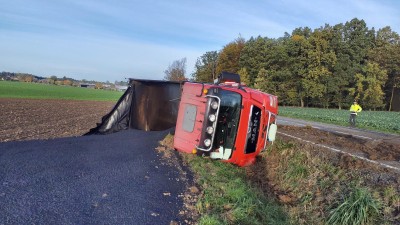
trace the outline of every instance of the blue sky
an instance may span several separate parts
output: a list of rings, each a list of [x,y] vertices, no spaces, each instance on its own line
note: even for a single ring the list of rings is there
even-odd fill
[[[400,1],[394,0],[322,0],[318,1],[308,0],[249,0],[245,1],[225,0],[218,1],[208,0],[199,1],[189,0],[151,0],[145,1],[127,0],[0,0],[0,71],[17,72],[24,72],[47,77],[53,75],[60,77],[64,76],[81,79],[104,81],[113,81],[131,77],[145,79],[162,79],[165,71],[173,61],[187,57],[187,74],[192,73],[196,59],[208,51],[219,50],[240,35],[247,40],[252,36],[278,38],[298,27],[318,28],[326,23],[333,25],[346,22],[356,17],[365,20],[369,28],[375,27],[376,30],[385,26],[390,26],[394,32],[400,33]]]

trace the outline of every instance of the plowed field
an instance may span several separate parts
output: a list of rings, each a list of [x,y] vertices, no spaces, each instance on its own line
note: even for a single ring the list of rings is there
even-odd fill
[[[84,134],[99,123],[102,117],[111,110],[116,102],[88,101],[64,100],[39,100],[17,99],[0,99],[0,142],[14,141],[19,140],[46,139],[62,137],[79,136]]]

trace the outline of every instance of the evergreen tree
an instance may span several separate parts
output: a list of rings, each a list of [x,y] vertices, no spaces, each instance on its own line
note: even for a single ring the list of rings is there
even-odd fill
[[[213,80],[217,78],[218,74],[216,73],[216,69],[218,57],[218,55],[217,51],[209,51],[211,52],[207,52],[197,59],[195,66],[195,70],[192,76],[193,79],[198,82],[213,82]]]
[[[330,47],[336,55],[337,62],[333,68],[333,73],[332,78],[327,85],[328,91],[332,96],[332,100],[331,104],[340,109],[342,108],[344,103],[353,101],[355,99],[350,99],[348,92],[350,81],[353,82],[354,78],[354,71],[353,71],[347,44],[344,39],[344,24],[338,24],[333,26],[331,30],[332,35],[330,42]]]
[[[293,31],[290,41],[288,43],[287,47],[290,63],[290,70],[292,75],[292,79],[297,81],[295,85],[297,94],[297,98],[301,107],[305,107],[305,101],[308,96],[308,88],[310,83],[307,79],[307,74],[309,73],[308,69],[308,55],[310,51],[311,46],[308,39],[310,37],[311,31],[308,27],[304,28],[298,28]]]
[[[390,27],[385,27],[378,30],[376,40],[376,47],[369,51],[369,59],[373,62],[378,63],[381,68],[386,70],[388,75],[388,80],[385,85],[385,92],[387,95],[387,100],[388,104],[387,107],[389,111],[392,109],[392,103],[393,101],[395,88],[400,87],[400,38],[397,33],[392,31]]]
[[[225,71],[240,74],[243,82],[250,86],[278,96],[281,105],[328,107],[347,108],[355,98],[363,102],[366,108],[379,109],[386,102],[381,99],[386,96],[387,109],[391,110],[391,106],[396,88],[400,88],[400,39],[398,34],[392,31],[389,27],[385,27],[375,32],[374,28],[369,29],[364,20],[355,18],[350,21],[332,26],[328,24],[314,30],[307,27],[294,29],[291,34],[285,33],[283,37],[275,39],[259,36],[255,38],[251,37],[247,42],[241,37],[227,44],[218,52],[208,52],[198,59],[193,77],[196,81],[212,81],[220,72]]]
[[[255,88],[262,91],[266,91],[268,89],[267,84],[267,70],[263,68],[258,72],[254,85]]]
[[[332,77],[332,70],[336,62],[336,56],[329,46],[328,40],[330,33],[323,29],[319,29],[314,31],[311,36],[309,40],[311,46],[308,55],[308,73],[305,78],[304,82],[304,86],[308,97],[312,99],[322,100],[322,105],[327,108],[329,104],[329,97],[328,92],[327,85],[330,81]],[[321,102],[317,100],[317,105],[321,104]]]
[[[240,70],[239,61],[241,52],[245,44],[245,41],[241,36],[234,41],[228,44],[223,48],[219,54],[218,59],[217,67],[216,69],[217,73],[215,74],[219,74],[224,71],[232,73],[236,73]]]
[[[249,81],[248,85],[253,85],[260,69],[267,67],[268,60],[270,59],[270,55],[272,51],[273,41],[270,39],[259,37],[255,38],[251,37],[246,43],[241,53],[240,57],[239,64],[241,68],[246,68],[248,72],[249,76]]]
[[[241,83],[243,83],[248,86],[251,87],[253,86],[251,85],[249,75],[246,68],[241,68],[238,72],[239,76],[240,74]]]
[[[384,95],[383,88],[385,83],[387,79],[387,74],[386,70],[384,70],[380,69],[378,64],[374,63],[368,63],[365,69],[365,90],[363,96],[363,101],[366,107],[371,108],[375,110],[378,108],[382,108],[385,106],[384,101],[385,93]]]
[[[357,73],[355,77],[356,77],[356,84],[354,88],[350,88],[350,93],[357,99],[361,99],[363,104],[365,108],[374,109],[380,108],[384,107],[384,95],[383,88],[385,83],[387,79],[387,74],[386,70],[380,69],[378,64],[374,63],[367,63],[363,70],[363,73]]]

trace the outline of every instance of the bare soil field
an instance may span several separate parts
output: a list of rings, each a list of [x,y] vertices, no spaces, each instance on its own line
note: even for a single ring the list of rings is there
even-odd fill
[[[101,121],[101,118],[111,110],[116,102],[87,101],[65,100],[42,100],[20,99],[0,99],[0,142],[23,140],[43,139],[47,139],[63,137],[80,136],[84,134],[94,127]]]

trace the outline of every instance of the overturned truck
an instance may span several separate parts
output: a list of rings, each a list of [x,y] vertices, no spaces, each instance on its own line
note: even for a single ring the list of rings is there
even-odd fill
[[[102,122],[87,134],[106,134],[125,129],[139,129],[148,131],[165,130],[175,127],[174,148],[178,151],[208,156],[213,159],[219,159],[242,166],[252,164],[257,156],[269,143],[274,141],[277,130],[276,121],[278,110],[278,101],[276,96],[261,92],[241,85],[240,75],[223,72],[213,84],[190,82],[176,82],[149,80],[130,79],[129,87],[111,111],[102,118]]]

